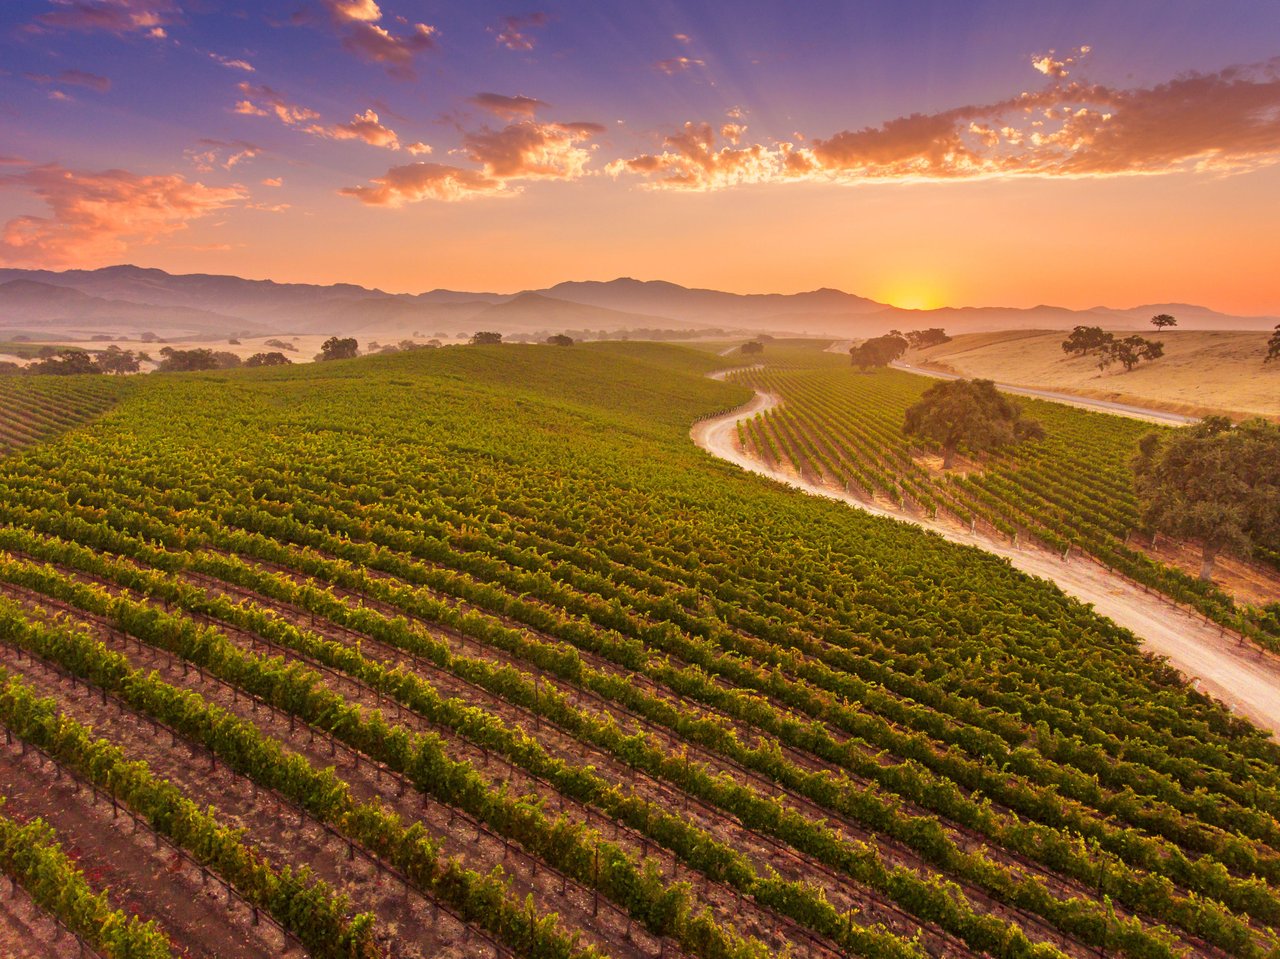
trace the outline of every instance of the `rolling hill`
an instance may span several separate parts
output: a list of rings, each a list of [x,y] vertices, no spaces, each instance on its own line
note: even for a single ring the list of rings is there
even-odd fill
[[[1101,372],[1091,357],[1069,357],[1061,351],[1062,331],[1025,330],[958,335],[951,342],[910,354],[908,362],[966,376],[987,378],[1008,384],[1069,392],[1091,397],[1150,406],[1193,415],[1220,411],[1238,416],[1262,415],[1280,419],[1280,365],[1263,363],[1268,335],[1263,332],[1208,330],[1177,330],[1160,332],[1158,339],[1165,344],[1165,355],[1155,362],[1141,364],[1130,373],[1114,366]]]

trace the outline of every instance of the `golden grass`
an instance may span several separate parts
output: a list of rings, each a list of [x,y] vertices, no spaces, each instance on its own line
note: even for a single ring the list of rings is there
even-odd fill
[[[1176,331],[1142,334],[1165,343],[1165,356],[1128,372],[1115,365],[1100,373],[1093,357],[1068,357],[1061,349],[1066,331],[1008,331],[957,335],[951,342],[908,355],[908,362],[966,376],[993,379],[1000,382],[1146,406],[1192,415],[1224,413],[1238,419],[1260,415],[1280,422],[1280,362],[1263,363],[1269,334],[1262,331]]]

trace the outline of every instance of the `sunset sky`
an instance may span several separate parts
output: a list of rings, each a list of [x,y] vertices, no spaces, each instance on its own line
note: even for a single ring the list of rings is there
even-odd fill
[[[791,292],[829,285],[903,306],[1196,303],[1235,313],[1280,314],[1280,3],[1273,0],[1178,2],[761,2],[754,0],[493,3],[422,0],[2,0],[0,13],[0,265],[62,269],[130,262],[177,272],[216,272],[283,281],[350,282],[410,293],[440,287],[501,292],[624,275],[746,292]]]

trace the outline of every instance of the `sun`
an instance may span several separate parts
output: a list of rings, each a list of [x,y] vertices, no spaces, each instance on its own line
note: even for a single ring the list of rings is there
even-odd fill
[[[946,305],[946,300],[937,289],[926,283],[904,283],[887,286],[875,299],[898,308],[916,310],[932,310]]]

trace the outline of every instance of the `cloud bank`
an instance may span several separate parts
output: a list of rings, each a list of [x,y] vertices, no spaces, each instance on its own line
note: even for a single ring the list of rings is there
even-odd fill
[[[209,187],[176,174],[148,175],[117,169],[94,172],[71,170],[53,163],[30,168],[20,173],[0,176],[0,187],[27,190],[47,205],[48,216],[23,215],[7,221],[0,236],[0,257],[9,262],[47,265],[78,264],[123,252],[135,245],[151,243],[185,228],[188,223],[246,199],[243,187]]]
[[[614,161],[606,169],[615,176],[637,175],[653,189],[714,190],[746,183],[813,179],[846,183],[903,180],[958,180],[1000,176],[1097,177],[1195,171],[1231,174],[1280,161],[1280,58],[1205,74],[1189,73],[1153,87],[1126,89],[1066,79],[1067,68],[1084,55],[1080,52],[1062,61],[1047,55],[1033,59],[1034,69],[1056,79],[1046,88],[993,103],[967,105],[935,113],[900,116],[873,127],[842,131],[825,138],[740,145],[746,127],[737,123],[724,125],[718,138],[711,123],[692,121],[664,138],[660,150]]]

